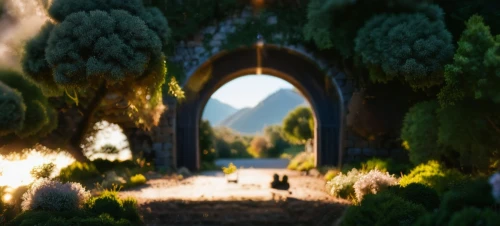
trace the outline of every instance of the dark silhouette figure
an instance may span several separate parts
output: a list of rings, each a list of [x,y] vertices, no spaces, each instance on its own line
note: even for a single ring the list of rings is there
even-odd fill
[[[278,188],[280,183],[279,178],[280,177],[276,174],[274,174],[273,177],[273,181],[271,183],[271,188],[275,188],[276,189]]]
[[[271,188],[277,189],[280,190],[287,190],[291,187],[290,186],[288,182],[288,176],[286,175],[285,174],[280,182],[279,180],[279,176],[276,174],[274,174],[273,177],[273,181],[271,183]]]

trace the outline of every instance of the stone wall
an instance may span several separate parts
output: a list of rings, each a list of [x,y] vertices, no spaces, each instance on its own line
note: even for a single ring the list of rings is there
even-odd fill
[[[226,37],[235,31],[237,25],[245,23],[252,17],[252,10],[249,8],[244,10],[239,14],[222,21],[216,26],[210,26],[203,29],[191,40],[184,40],[177,44],[174,56],[171,56],[169,60],[183,65],[187,77],[186,80],[204,63],[212,57],[224,51],[222,47],[226,41]],[[175,110],[176,102],[170,97],[165,97],[165,104],[168,105],[168,110],[164,113],[159,126],[153,130],[153,148],[156,152],[157,158],[156,165],[162,168],[175,168]],[[284,41],[281,43],[264,43],[267,45],[273,45],[285,48],[301,54],[317,64],[333,82],[337,87],[333,87],[338,91],[341,97],[342,107],[341,111],[345,117],[348,113],[347,106],[352,95],[357,89],[352,78],[348,78],[345,73],[338,70],[326,60],[317,55],[312,51],[300,45],[289,45]],[[352,133],[343,128],[342,151],[344,160],[350,161],[369,156],[382,156],[389,155],[390,151],[385,148],[376,147],[369,142],[358,137]],[[277,22],[277,18],[271,16],[267,23],[272,24]],[[279,39],[280,34],[275,34],[274,38]],[[343,125],[346,124],[344,116],[343,118]],[[204,40],[206,36],[211,38],[208,40]]]

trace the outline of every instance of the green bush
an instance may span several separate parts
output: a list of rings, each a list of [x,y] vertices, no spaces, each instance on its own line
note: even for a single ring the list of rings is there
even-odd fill
[[[122,202],[124,211],[124,215],[126,219],[131,221],[132,222],[140,222],[141,220],[141,218],[138,209],[138,204],[136,199],[129,197],[128,197],[122,200]]]
[[[106,191],[97,197],[91,198],[86,204],[86,209],[95,214],[99,214],[106,213],[116,219],[119,219],[123,217],[124,212],[122,200],[119,198],[117,192],[111,191]]]
[[[407,201],[402,198],[390,193],[383,192],[379,194],[369,194],[365,196],[359,205],[351,206],[347,209],[341,220],[340,226],[367,225],[379,226],[394,225],[410,225],[418,219],[418,217],[426,213],[425,209],[423,206]]]
[[[130,178],[130,186],[136,186],[140,185],[145,184],[147,180],[145,176],[141,174],[137,174],[131,177]]]
[[[60,170],[59,179],[64,182],[84,182],[87,180],[95,178],[100,176],[100,174],[93,163],[87,163],[75,162],[70,165]]]
[[[406,187],[396,186],[391,186],[387,191],[398,196],[406,200],[424,206],[429,212],[439,207],[440,201],[438,194],[435,190],[423,184],[415,183],[410,183]]]
[[[298,170],[300,171],[314,168],[314,153],[306,152],[305,151],[298,154],[290,161],[288,166],[287,167],[288,169],[293,170]]]
[[[120,161],[117,160],[113,161],[108,160],[99,158],[92,161],[92,164],[94,164],[97,170],[101,173],[105,173],[109,171],[116,170],[130,169],[139,167],[138,164],[134,163],[132,160]]]
[[[483,226],[497,226],[500,222],[500,214],[490,209],[480,209],[472,207],[468,207],[458,212],[454,213],[450,220],[448,224],[450,226],[464,226],[477,225],[479,224]]]
[[[325,181],[329,181],[331,180],[340,173],[340,171],[336,169],[329,169],[324,176]]]
[[[456,185],[466,177],[456,170],[452,169],[447,169],[436,161],[430,161],[426,163],[421,164],[416,167],[407,175],[403,176],[400,180],[400,185],[404,187],[410,184],[415,183],[420,183],[428,186],[436,190],[438,194],[442,194]]]
[[[361,163],[361,170],[364,172],[368,172],[372,170],[377,169],[383,172],[389,172],[390,174],[394,174],[398,175],[401,173],[408,173],[411,167],[407,164],[393,162],[395,161],[391,159],[389,159],[371,158],[371,159]]]

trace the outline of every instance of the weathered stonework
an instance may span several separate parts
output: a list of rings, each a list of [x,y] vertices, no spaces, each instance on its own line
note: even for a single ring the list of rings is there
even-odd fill
[[[353,94],[357,89],[353,79],[348,77],[346,74],[340,71],[333,65],[310,50],[301,45],[289,45],[284,41],[280,43],[271,43],[265,42],[265,45],[272,45],[288,49],[292,51],[300,54],[312,61],[317,63],[318,67],[330,78],[336,87],[331,87],[339,93],[342,105],[341,114],[343,114],[341,130],[342,136],[340,147],[343,154],[343,159],[348,161],[354,160],[368,156],[381,156],[388,155],[388,151],[382,147],[370,146],[369,142],[358,137],[354,134],[345,129],[346,121],[345,117],[348,113],[347,107]],[[250,19],[252,14],[249,8],[239,14],[220,22],[217,26],[210,26],[203,29],[191,40],[185,40],[178,43],[174,55],[168,59],[182,65],[187,76],[186,80],[203,64],[212,57],[224,52],[223,46],[227,42],[226,38],[231,34],[235,32],[237,25],[245,23]],[[175,138],[176,130],[175,120],[176,114],[176,102],[170,97],[165,97],[164,100],[168,108],[161,119],[160,125],[152,131],[153,143],[152,148],[156,153],[156,165],[161,168],[176,168],[175,154],[176,150]],[[270,17],[267,23],[272,24],[277,23],[277,17]],[[282,34],[275,34],[272,39],[281,40],[283,36]]]

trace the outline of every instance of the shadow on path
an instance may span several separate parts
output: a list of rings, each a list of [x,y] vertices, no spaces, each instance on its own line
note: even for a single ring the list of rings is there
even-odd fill
[[[317,201],[307,201],[290,198],[284,201],[248,201],[244,200],[236,201],[183,201],[179,200],[161,201],[155,201],[147,202],[141,205],[141,211],[147,226],[193,226],[197,225],[210,226],[304,226],[329,226],[340,217],[347,206],[347,204]]]

